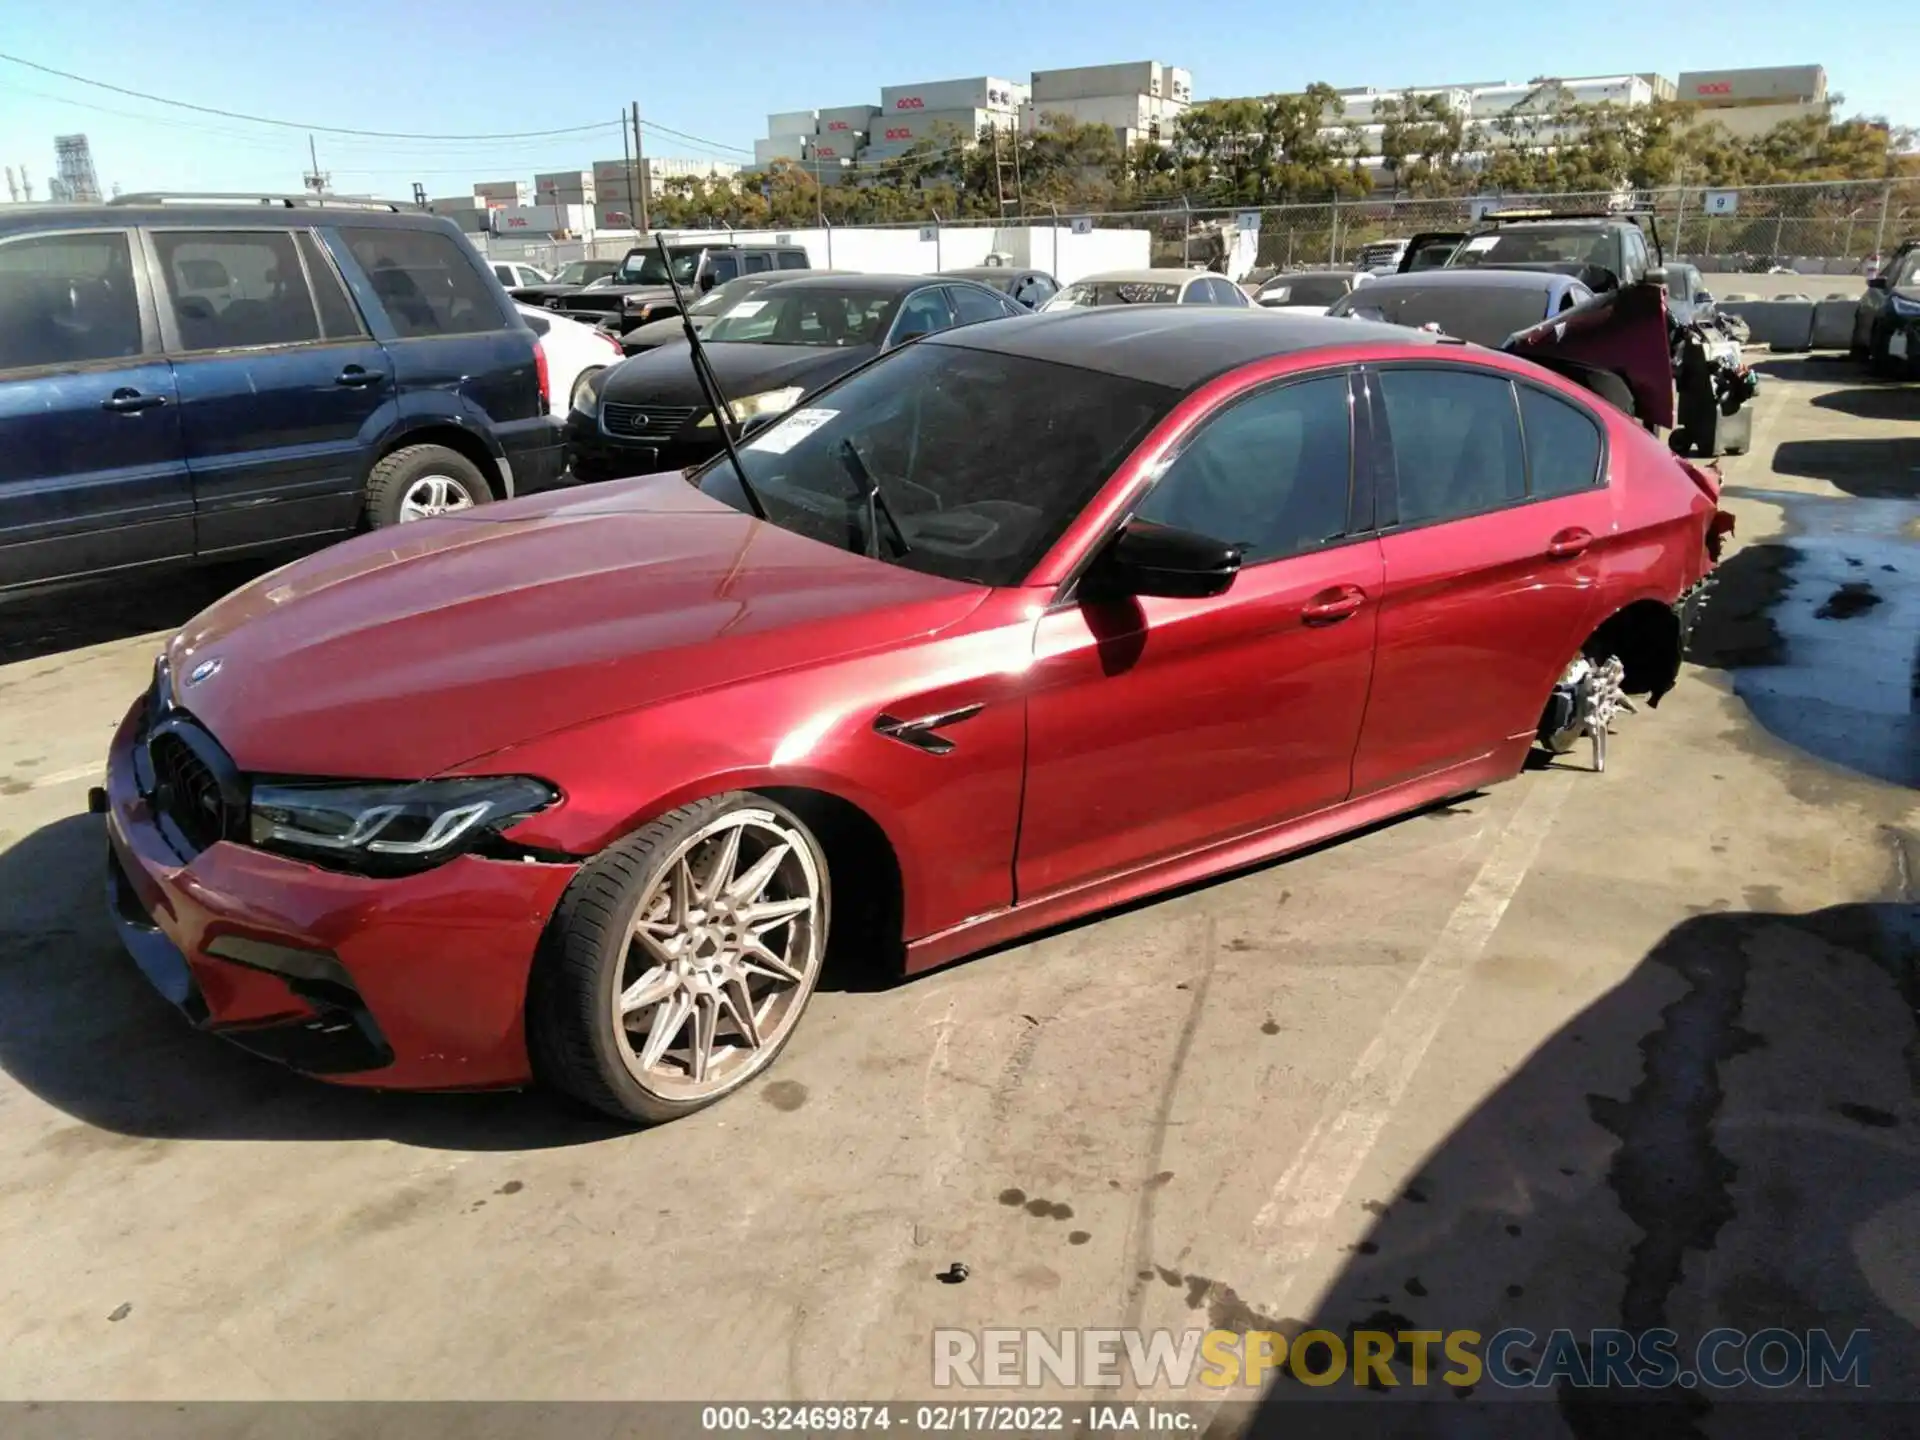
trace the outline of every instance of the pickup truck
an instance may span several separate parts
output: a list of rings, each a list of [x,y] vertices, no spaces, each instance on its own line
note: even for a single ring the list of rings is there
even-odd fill
[[[619,335],[642,324],[679,314],[667,266],[655,246],[631,248],[608,283],[573,292],[553,307],[570,318],[596,324]],[[697,298],[720,284],[744,275],[785,271],[802,272],[811,268],[807,252],[798,245],[718,245],[684,242],[667,246],[672,278],[690,298]]]

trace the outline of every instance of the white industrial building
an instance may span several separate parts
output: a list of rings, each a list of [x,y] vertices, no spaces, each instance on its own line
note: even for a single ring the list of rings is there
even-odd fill
[[[1192,103],[1192,80],[1189,72],[1154,60],[1034,72],[1028,84],[993,75],[882,86],[877,104],[770,113],[765,136],[753,142],[757,168],[785,159],[815,170],[824,180],[878,178],[917,145],[955,134],[969,147],[989,128],[1033,133],[1053,118],[1111,126],[1124,146],[1140,140],[1171,138],[1173,121]]]

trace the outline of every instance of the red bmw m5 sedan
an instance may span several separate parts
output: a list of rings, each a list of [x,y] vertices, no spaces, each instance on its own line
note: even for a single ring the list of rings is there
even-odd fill
[[[217,603],[170,640],[112,743],[105,794],[111,903],[125,942],[148,977],[198,1025],[311,1075],[373,1087],[466,1089],[542,1083],[622,1118],[660,1122],[712,1102],[763,1072],[792,1035],[827,960],[838,951],[919,971],[1021,934],[1289,851],[1517,774],[1530,747],[1600,740],[1623,693],[1657,697],[1674,683],[1689,608],[1725,529],[1715,480],[1578,386],[1525,360],[1369,322],[1192,307],[1118,307],[997,321],[938,334],[884,356],[740,439],[735,460],[485,507],[355,539],[268,575]]]

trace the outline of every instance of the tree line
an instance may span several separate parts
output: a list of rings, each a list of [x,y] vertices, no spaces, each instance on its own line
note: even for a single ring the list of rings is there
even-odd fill
[[[1824,112],[1786,121],[1755,137],[1737,136],[1698,107],[1667,100],[1639,106],[1571,103],[1564,92],[1541,105],[1476,123],[1448,107],[1439,96],[1406,94],[1376,101],[1377,140],[1366,137],[1331,87],[1318,83],[1297,94],[1205,101],[1188,108],[1166,136],[1123,148],[1113,128],[1045,114],[1033,133],[935,133],[895,159],[836,168],[827,163],[776,161],[762,173],[717,179],[675,178],[658,187],[651,222],[669,228],[726,224],[741,228],[870,223],[1155,208],[1170,205],[1229,208],[1374,197],[1443,197],[1482,193],[1596,192],[1696,184],[1737,187],[1785,182],[1920,177],[1913,132],[1870,117],[1839,118],[1837,94]]]

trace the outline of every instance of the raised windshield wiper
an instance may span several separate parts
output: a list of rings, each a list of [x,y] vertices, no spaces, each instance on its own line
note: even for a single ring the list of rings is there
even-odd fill
[[[912,548],[885,497],[875,476],[870,472],[850,439],[842,439],[835,448],[836,455],[863,495],[866,519],[866,554],[871,558],[881,558],[879,544],[879,519],[884,515],[897,543],[899,557],[912,553]]]
[[[733,431],[737,423],[735,415],[712,371],[696,327],[692,325],[686,302],[678,281],[674,278],[664,235],[656,232],[655,239],[690,347],[693,367],[704,397],[715,413],[716,422],[725,451],[732,465],[748,507],[756,519],[767,520],[767,512],[747,476],[733,437]]]

